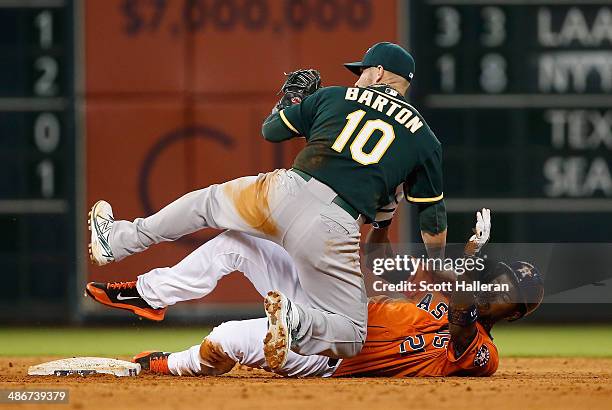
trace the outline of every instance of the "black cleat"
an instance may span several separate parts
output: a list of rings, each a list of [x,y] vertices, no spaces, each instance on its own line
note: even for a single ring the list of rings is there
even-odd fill
[[[167,308],[156,309],[152,307],[141,297],[136,288],[136,281],[128,282],[113,282],[109,283],[93,282],[88,283],[86,287],[86,291],[88,295],[98,302],[111,307],[122,309],[129,310],[142,317],[156,321],[163,321]]]

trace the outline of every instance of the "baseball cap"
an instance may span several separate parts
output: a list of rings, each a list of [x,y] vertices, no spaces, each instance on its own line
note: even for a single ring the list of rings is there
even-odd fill
[[[414,76],[415,68],[415,61],[411,54],[402,47],[396,44],[388,42],[380,42],[375,44],[367,50],[361,62],[346,63],[344,66],[355,74],[360,75],[362,68],[374,67],[381,65],[384,69],[402,77],[410,82]]]

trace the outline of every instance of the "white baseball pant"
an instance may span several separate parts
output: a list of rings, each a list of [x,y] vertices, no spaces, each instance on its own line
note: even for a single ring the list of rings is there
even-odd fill
[[[201,246],[173,267],[155,269],[138,277],[137,282],[138,293],[152,306],[158,308],[172,305],[181,301],[200,298],[212,292],[221,278],[235,271],[242,272],[263,297],[269,291],[275,289],[279,290],[296,302],[305,305],[310,303],[300,285],[296,267],[288,253],[280,246],[270,241],[233,231],[226,231]],[[262,341],[267,331],[267,318],[226,322],[216,327],[206,338],[221,347],[230,359],[247,366],[269,370],[265,360]],[[335,370],[339,362],[320,355],[303,356],[290,351],[286,365],[277,373],[288,376],[301,377],[314,376],[329,377]],[[174,375],[195,375],[202,374],[200,355],[200,345],[196,345],[184,351],[172,354],[169,358],[169,368]]]
[[[226,322],[214,328],[206,339],[220,347],[229,358],[240,364],[254,368],[258,368],[270,371],[264,356],[262,341],[267,331],[267,318],[258,318],[247,320]],[[320,355],[302,356],[290,350],[285,365],[274,373],[292,377],[331,377],[341,363],[341,359],[334,359]],[[171,354],[168,359],[168,366],[171,373],[178,376],[211,375],[219,374],[214,371],[214,365],[204,363],[200,356],[200,345],[196,345],[184,351]]]

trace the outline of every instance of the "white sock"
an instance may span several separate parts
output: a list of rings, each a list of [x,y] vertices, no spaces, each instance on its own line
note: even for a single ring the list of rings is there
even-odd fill
[[[168,358],[168,367],[171,373],[171,374],[179,376],[188,376],[201,375],[200,353],[199,355],[200,345],[196,345],[184,351],[170,354]]]

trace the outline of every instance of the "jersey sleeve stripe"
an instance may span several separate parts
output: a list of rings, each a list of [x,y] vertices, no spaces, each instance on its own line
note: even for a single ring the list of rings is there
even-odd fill
[[[292,131],[298,134],[300,133],[289,121],[286,117],[282,109],[279,113],[280,116],[285,125]]]
[[[407,195],[406,198],[409,202],[418,203],[422,203],[435,202],[440,200],[443,199],[443,194],[440,194],[439,196],[427,198],[422,198],[412,197]]]

